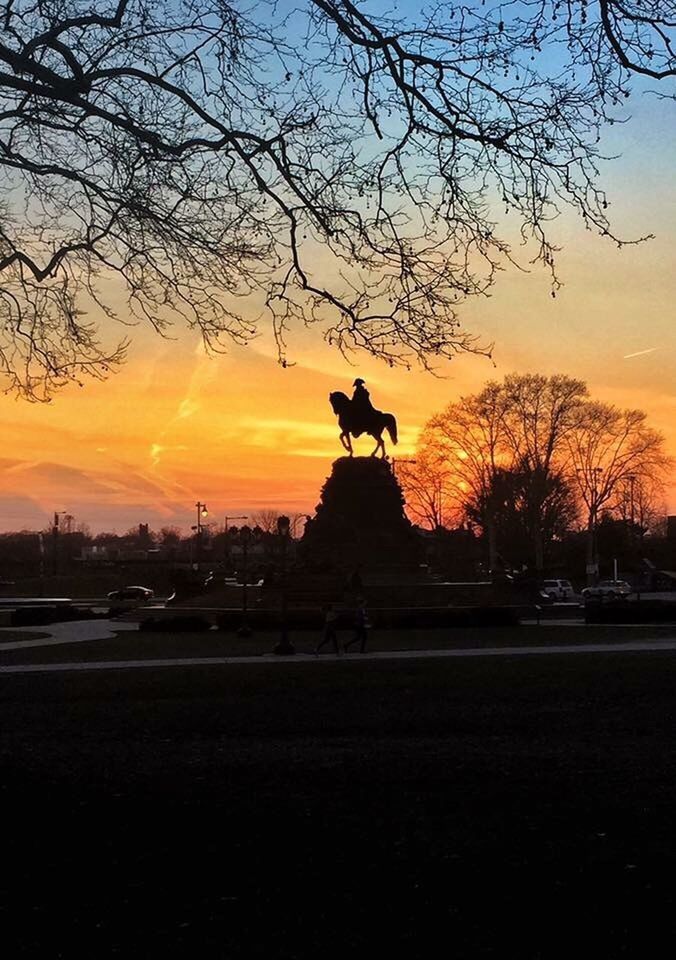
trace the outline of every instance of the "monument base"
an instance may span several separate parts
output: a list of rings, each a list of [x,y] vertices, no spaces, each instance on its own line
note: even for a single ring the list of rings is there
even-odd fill
[[[361,570],[370,574],[395,575],[398,571],[402,576],[417,571],[419,562],[418,540],[405,513],[403,493],[388,461],[371,457],[341,457],[333,463],[331,475],[324,484],[315,517],[307,523],[299,554],[310,569],[354,571]]]

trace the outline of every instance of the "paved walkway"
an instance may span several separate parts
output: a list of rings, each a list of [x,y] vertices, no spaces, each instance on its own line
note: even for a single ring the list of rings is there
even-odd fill
[[[0,666],[0,674],[47,673],[164,668],[183,668],[194,666],[222,666],[242,664],[303,663],[323,663],[332,664],[349,661],[400,660],[497,657],[511,657],[624,653],[641,653],[661,651],[676,651],[676,639],[649,639],[642,641],[611,644],[560,645],[484,648],[387,651],[339,655],[329,654],[318,657],[311,654],[296,654],[292,656],[281,656],[270,654],[255,656],[210,657],[80,662]]]
[[[48,636],[21,641],[1,642],[3,630],[0,629],[0,652],[8,650],[14,650],[108,639],[113,638],[118,631],[138,629],[138,624],[106,619],[97,619],[93,620],[81,620],[35,626],[12,627],[8,628],[12,633],[21,632],[32,634],[39,632],[48,634]]]

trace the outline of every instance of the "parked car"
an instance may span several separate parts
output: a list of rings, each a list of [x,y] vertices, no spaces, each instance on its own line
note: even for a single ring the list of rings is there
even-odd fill
[[[128,586],[112,591],[107,594],[108,599],[116,601],[146,601],[154,598],[154,590],[141,586]]]
[[[585,600],[590,599],[606,599],[610,600],[620,598],[627,598],[633,591],[631,586],[628,582],[621,580],[602,580],[597,585],[584,588],[582,591],[582,595]]]
[[[544,580],[540,591],[541,595],[553,601],[558,600],[572,600],[574,597],[574,590],[570,581],[563,579]]]

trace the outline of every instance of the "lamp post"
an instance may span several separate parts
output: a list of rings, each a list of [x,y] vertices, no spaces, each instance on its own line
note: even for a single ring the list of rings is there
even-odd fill
[[[288,636],[287,625],[286,567],[286,556],[290,527],[290,519],[285,516],[280,516],[277,520],[277,530],[280,538],[281,560],[281,636],[273,651],[276,655],[290,655],[295,654],[295,649]]]
[[[208,516],[208,510],[206,504],[198,501],[195,505],[197,512],[197,520],[196,525],[192,528],[196,533],[196,544],[195,557],[198,569],[199,566],[201,550],[202,526],[201,518]]]
[[[593,540],[593,547],[594,583],[598,583],[600,562],[599,545],[598,520],[599,522],[598,509],[599,488],[602,483],[603,468],[599,466],[593,467],[593,497],[594,507],[592,536]]]
[[[56,577],[58,573],[58,551],[59,529],[59,517],[62,515],[67,515],[67,511],[63,510],[64,511],[55,511],[52,530],[53,552],[53,573]]]
[[[588,518],[586,557],[586,585],[591,586],[598,582],[599,568],[598,527],[598,508],[599,492],[602,482],[603,467],[597,466],[592,468],[588,475],[586,471],[576,470],[582,489],[587,491],[589,511]]]
[[[631,562],[634,575],[634,580],[637,584],[640,579],[640,569],[637,573],[636,569],[638,558],[637,539],[635,524],[635,508],[634,489],[637,477],[634,473],[627,476],[630,487],[630,516],[629,539]],[[637,599],[640,600],[640,585],[636,589]]]
[[[252,536],[252,530],[247,526],[242,526],[239,531],[239,540],[242,550],[243,581],[242,586],[242,621],[237,633],[239,637],[246,637],[250,636],[252,632],[247,622],[247,579],[248,569],[247,564],[248,546]]]

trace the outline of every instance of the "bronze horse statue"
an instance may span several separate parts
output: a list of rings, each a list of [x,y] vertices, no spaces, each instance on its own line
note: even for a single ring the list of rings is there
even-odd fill
[[[329,394],[329,399],[333,410],[337,417],[341,429],[340,440],[350,456],[354,455],[350,436],[359,437],[363,432],[371,435],[376,441],[376,446],[371,455],[375,456],[381,449],[381,457],[386,458],[384,441],[382,437],[383,431],[387,430],[393,444],[397,445],[397,427],[395,417],[391,414],[375,410],[365,419],[360,419],[354,412],[351,399],[343,392],[337,391]]]

